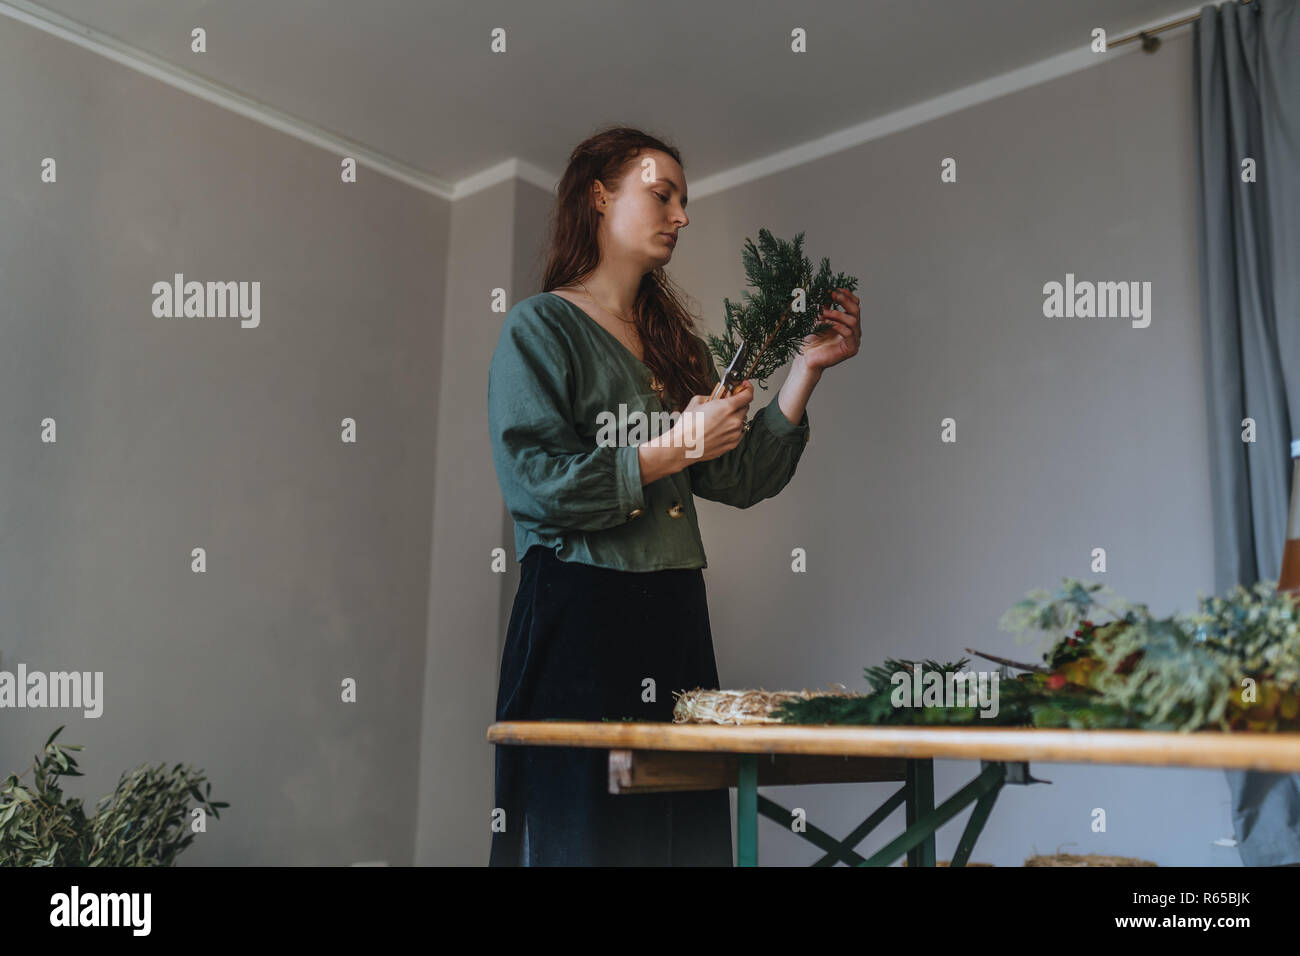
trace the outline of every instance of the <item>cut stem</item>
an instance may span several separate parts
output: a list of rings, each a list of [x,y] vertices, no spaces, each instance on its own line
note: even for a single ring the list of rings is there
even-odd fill
[[[748,380],[751,376],[750,373],[758,367],[759,361],[765,353],[779,330],[791,313],[786,309],[781,318],[765,342],[762,348],[751,364],[744,377]]]
[[[1018,662],[977,651],[968,647],[964,650],[976,655],[998,663],[1024,670],[1047,674],[1051,673],[1050,669],[1043,666]]]

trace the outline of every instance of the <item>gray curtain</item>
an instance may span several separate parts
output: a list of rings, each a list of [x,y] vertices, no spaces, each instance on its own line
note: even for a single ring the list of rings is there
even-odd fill
[[[1290,441],[1300,437],[1300,0],[1257,0],[1203,6],[1195,30],[1195,78],[1200,187],[1200,280],[1210,434],[1211,482],[1216,549],[1216,594],[1279,577],[1291,483]],[[1300,775],[1230,771],[1228,777],[1235,834],[1244,865],[1300,864]],[[1256,443],[1241,441],[1242,420],[1248,416],[1256,421]],[[1256,182],[1242,182],[1242,162],[1249,157],[1256,162]]]

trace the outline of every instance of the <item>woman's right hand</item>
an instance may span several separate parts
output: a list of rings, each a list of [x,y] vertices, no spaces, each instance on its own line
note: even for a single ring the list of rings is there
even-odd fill
[[[682,416],[672,430],[677,433],[674,437],[685,446],[687,465],[719,457],[737,447],[744,435],[748,409],[754,395],[752,384],[747,380],[740,385],[733,394],[712,401],[706,395],[694,395],[683,411]]]

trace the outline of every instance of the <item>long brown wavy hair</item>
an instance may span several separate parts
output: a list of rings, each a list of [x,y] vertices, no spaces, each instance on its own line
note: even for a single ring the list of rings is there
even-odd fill
[[[620,180],[643,149],[661,150],[682,165],[678,148],[640,130],[626,127],[611,127],[594,134],[574,148],[560,183],[552,220],[543,283],[543,292],[573,284],[589,275],[599,264],[597,233],[599,218],[591,200],[593,182],[598,179],[612,192],[617,192]],[[682,411],[693,395],[710,393],[712,381],[706,362],[707,349],[702,338],[695,332],[693,318],[680,301],[680,293],[661,266],[644,274],[632,309],[633,323],[644,349],[643,361],[664,386],[664,406],[670,410]]]

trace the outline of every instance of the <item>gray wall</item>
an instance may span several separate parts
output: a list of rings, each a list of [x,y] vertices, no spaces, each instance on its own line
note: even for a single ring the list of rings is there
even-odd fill
[[[0,18],[0,410],[0,668],[103,670],[106,702],[98,720],[60,710],[0,712],[0,771],[21,770],[59,722],[67,742],[83,744],[82,778],[68,787],[90,803],[112,789],[120,772],[144,762],[188,762],[207,771],[215,798],[232,804],[181,858],[185,864],[339,864],[380,859],[410,863],[416,810],[441,340],[450,204],[362,169],[356,185],[339,182],[339,157],[247,120],[8,18]],[[261,281],[261,325],[245,330],[235,318],[154,318],[151,285],[178,272],[193,280]],[[58,184],[40,183],[40,161],[58,160]],[[40,422],[57,419],[57,444],[40,443]],[[339,440],[343,417],[358,421],[356,445]],[[339,700],[343,677],[358,681],[357,703]],[[193,547],[207,549],[207,572],[190,571]]]
[[[493,794],[494,752],[484,736],[494,718],[498,673],[505,626],[518,582],[511,523],[503,504],[492,461],[487,420],[487,372],[505,314],[491,311],[492,289],[506,290],[506,308],[540,288],[540,267],[537,262],[550,200],[547,193],[517,179],[456,202],[452,208],[444,334],[445,356],[438,407],[438,454],[422,734],[419,812],[415,857],[417,864],[485,865]],[[504,549],[504,571],[493,571],[492,550]]]
[[[692,218],[674,255],[673,274],[700,302],[708,325],[721,328],[723,299],[744,289],[740,244],[762,226],[787,239],[803,229],[808,256],[859,276],[865,329],[860,355],[826,373],[808,406],[812,436],[795,478],[781,495],[745,512],[700,501],[712,626],[723,687],[803,688],[839,681],[861,691],[863,667],[895,657],[955,659],[968,647],[1024,660],[1035,651],[996,628],[999,615],[1033,588],[1058,586],[1063,575],[1098,579],[1157,614],[1195,610],[1197,592],[1213,593],[1208,458],[1198,312],[1195,163],[1190,31],[1169,37],[1157,55],[1131,54],[690,204]],[[1016,866],[1034,852],[1097,852],[1146,857],[1163,865],[1241,865],[1236,850],[1211,844],[1231,832],[1226,783],[1219,771],[1034,764],[1033,773],[1053,786],[1005,787],[973,859]],[[1041,286],[1069,272],[1080,280],[1150,280],[1154,305],[1150,327],[1135,330],[1126,319],[1046,319]],[[846,833],[897,787],[866,784],[772,789],[771,798],[834,833]],[[761,859],[772,864],[808,862],[819,853],[766,820],[760,824]],[[978,762],[936,761],[936,797],[944,798],[979,771]],[[937,834],[939,858],[951,858],[967,811]],[[1107,548],[1108,574],[1089,572],[1092,548]],[[939,182],[940,160],[958,159],[958,183]],[[808,574],[790,572],[793,547],[808,549]],[[957,419],[957,443],[940,443],[940,419]],[[1092,808],[1107,809],[1108,833],[1091,832]],[[777,392],[778,378],[755,397],[755,410]],[[881,847],[885,833],[862,845]]]
[[[86,749],[72,791],[93,801],[136,763],[186,761],[205,768],[229,810],[183,857],[187,864],[485,863],[493,767],[484,732],[493,715],[500,646],[518,574],[485,434],[486,371],[502,317],[486,307],[491,288],[506,288],[511,304],[538,290],[548,194],[515,182],[449,204],[364,170],[355,186],[338,183],[338,159],[8,19],[0,24],[0,334],[0,427],[2,668],[104,670],[107,700],[99,721],[63,712],[5,711],[0,730],[0,771],[21,768],[56,724]],[[1089,550],[1107,547],[1112,587],[1160,613],[1190,608],[1213,584],[1198,320],[1190,32],[1168,37],[1158,56],[1129,55],[768,178],[698,199],[671,268],[711,328],[721,328],[722,298],[742,291],[741,242],[765,226],[783,237],[805,230],[809,254],[860,276],[866,331],[860,356],[828,372],[809,405],[814,438],[783,495],[744,512],[701,501],[712,622],[723,686],[814,687],[838,680],[860,689],[862,667],[890,656],[956,658],[965,646],[1025,656],[994,622],[1029,589],[1089,574]],[[1034,765],[1053,786],[1007,787],[974,857],[1006,866],[1058,847],[1144,856],[1164,864],[1238,865],[1236,851],[1210,845],[1231,830],[1220,772]],[[198,280],[261,280],[262,327],[240,330],[237,319],[154,319],[150,285],[177,272]],[[1041,286],[1069,272],[1084,279],[1152,281],[1154,321],[1044,319]],[[893,785],[774,789],[772,797],[833,832],[847,832]],[[815,851],[766,821],[760,825],[764,863],[806,863]],[[940,760],[935,785],[941,799],[975,773],[977,764]],[[939,856],[950,857],[966,814],[939,832]],[[42,157],[59,159],[59,185],[38,182]],[[939,183],[939,160],[958,159],[958,184]],[[357,445],[338,441],[343,416],[359,421]],[[359,702],[339,702],[342,677],[358,678]],[[58,444],[38,441],[43,417],[58,419]],[[793,547],[808,549],[809,574],[789,571]],[[938,441],[942,417],[957,418],[957,444]],[[1106,807],[1110,832],[1092,834],[1090,810]],[[192,547],[208,549],[208,573],[190,572]],[[507,574],[490,571],[492,547],[510,555]]]

